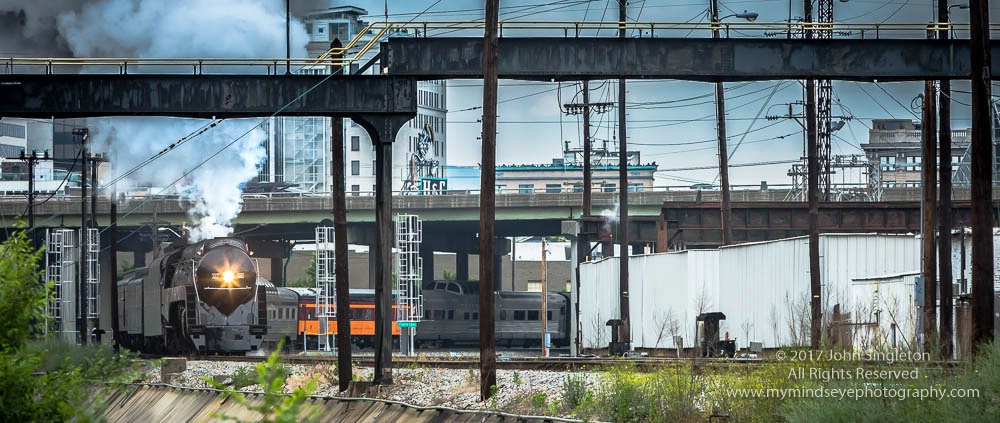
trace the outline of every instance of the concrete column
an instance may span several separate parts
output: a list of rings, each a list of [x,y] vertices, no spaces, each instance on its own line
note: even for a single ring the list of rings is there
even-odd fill
[[[135,268],[147,267],[146,260],[146,255],[148,251],[144,250],[132,250],[133,258],[133,262]]]
[[[271,282],[276,286],[286,286],[285,276],[283,272],[284,268],[283,264],[283,260],[280,258],[270,258],[270,268]]]
[[[369,245],[368,258],[369,267],[368,278],[368,289],[375,289],[378,282],[376,276],[379,265],[378,255],[374,245]]]
[[[504,255],[497,254],[493,256],[494,276],[494,291],[501,291],[503,286],[502,281],[503,271],[502,273],[503,265],[503,261]],[[479,258],[482,259],[482,257]]]
[[[455,261],[456,265],[456,280],[461,281],[469,281],[469,254],[466,252],[457,252]]]
[[[432,248],[428,247],[422,247],[420,250],[420,256],[422,263],[422,281],[426,283],[434,280],[434,252]]]

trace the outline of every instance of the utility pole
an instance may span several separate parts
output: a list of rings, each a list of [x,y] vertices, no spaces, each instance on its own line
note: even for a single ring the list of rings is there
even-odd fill
[[[581,214],[583,216],[589,216],[592,212],[592,171],[591,167],[592,143],[590,136],[590,114],[595,108],[597,113],[603,113],[613,107],[613,103],[606,102],[596,103],[591,103],[589,95],[589,81],[585,80],[582,83],[582,103],[571,103],[563,104],[566,114],[573,115],[578,114],[582,114],[583,118],[583,157],[582,161],[583,173],[583,204]]]
[[[584,149],[583,164],[583,208],[581,212],[581,216],[588,216],[592,214],[592,180],[591,157],[590,120],[589,81],[585,80],[582,82],[583,88],[583,135]]]
[[[28,208],[27,206],[28,230],[29,238],[33,247],[37,247],[34,223],[34,206],[35,190],[34,181],[35,177],[34,170],[35,165],[40,161],[46,161],[51,160],[48,149],[43,150],[43,156],[39,157],[36,150],[33,149],[28,155],[22,148],[17,158],[11,157],[10,160],[18,159],[26,163],[28,168]]]
[[[339,392],[347,391],[352,377],[350,314],[347,230],[346,205],[345,147],[343,118],[334,115],[331,119],[332,176],[331,176],[333,203],[334,237],[334,256],[337,321],[338,379]],[[342,55],[341,51],[342,45],[338,37],[331,42],[330,49],[337,51],[330,56],[334,64],[330,66],[331,74],[341,73],[343,68],[339,66]]]
[[[494,268],[493,264],[495,225],[496,130],[498,76],[497,62],[499,45],[498,36],[498,22],[499,0],[487,0],[485,6],[483,107],[482,128],[482,166],[480,198],[479,268],[480,282],[479,298],[480,328],[480,395],[483,401],[492,397],[497,386],[496,369],[496,354],[494,292]]]
[[[118,331],[120,318],[119,314],[118,305],[119,301],[117,285],[118,276],[117,249],[118,240],[117,211],[117,199],[115,195],[111,201],[110,206],[110,249],[110,262],[112,286],[110,292],[110,303],[112,304],[110,312],[111,318],[111,332],[114,351],[120,350],[120,336]]]
[[[732,241],[731,212],[731,197],[729,179],[726,121],[726,108],[724,86],[723,82],[715,82],[716,118],[718,142],[718,152],[721,198],[722,245],[729,245]],[[718,0],[712,0],[711,18],[713,25],[712,35],[714,40],[720,38],[719,25]]]
[[[823,191],[823,201],[830,201],[831,179],[831,143],[832,132],[831,128],[832,102],[832,81],[828,79],[816,80],[817,98],[815,105],[817,116],[817,132],[819,171],[819,178],[818,185]],[[829,24],[814,32],[817,39],[833,39],[832,25],[834,21],[833,0],[817,0],[817,22],[821,24]]]
[[[547,284],[546,261],[546,241],[544,237],[542,238],[541,257],[541,314],[542,348],[542,357],[548,357],[547,330]]]
[[[623,344],[626,351],[630,350],[630,315],[629,292],[629,262],[630,250],[629,245],[628,182],[627,128],[626,109],[626,81],[623,77],[618,80],[618,109],[619,167],[619,240],[621,252],[619,256],[619,284],[621,329],[620,340]],[[626,36],[625,24],[627,17],[626,0],[618,0],[619,6],[619,38],[623,40]]]
[[[87,282],[88,276],[86,259],[88,255],[87,232],[88,225],[87,216],[87,150],[86,143],[88,136],[88,128],[74,129],[72,134],[80,137],[81,151],[81,223],[78,241],[80,254],[79,267],[79,275],[78,304],[79,318],[77,322],[77,327],[82,345],[87,345],[88,337],[87,311],[88,286]]]
[[[994,268],[992,198],[992,134],[990,110],[991,92],[990,66],[991,60],[989,24],[989,0],[970,0],[971,75],[972,105],[971,184],[972,268],[972,349],[974,357],[993,338],[994,320],[994,301],[993,286]]]
[[[810,276],[810,300],[811,318],[810,345],[814,350],[821,347],[821,320],[822,292],[819,259],[818,212],[819,191],[818,182],[819,171],[816,95],[816,80],[811,78],[806,83],[807,162],[808,182],[807,194],[808,198],[808,244]],[[804,22],[808,23],[812,22],[812,0],[804,0]],[[809,39],[813,38],[813,29],[806,29],[804,38]]]
[[[953,353],[953,295],[952,284],[953,280],[951,255],[952,249],[952,201],[952,173],[951,158],[952,152],[951,115],[950,111],[951,95],[950,80],[942,79],[939,83],[940,96],[939,103],[939,187],[940,191],[938,217],[938,255],[940,283],[941,288],[939,341],[942,358],[951,360]],[[938,0],[938,21],[950,22],[948,0]],[[949,38],[948,26],[942,27],[938,26],[937,31],[938,38],[944,40]]]
[[[922,187],[921,214],[922,275],[924,287],[923,330],[923,351],[937,356],[937,351],[931,351],[937,337],[937,269],[934,233],[937,228],[935,224],[936,198],[936,169],[937,147],[935,86],[931,79],[925,82],[922,110],[922,154],[921,183]],[[933,32],[928,29],[927,38],[934,38]]]

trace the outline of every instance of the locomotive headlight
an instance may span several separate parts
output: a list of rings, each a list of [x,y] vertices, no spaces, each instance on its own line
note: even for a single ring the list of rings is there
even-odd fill
[[[227,269],[222,273],[221,277],[223,282],[227,284],[229,284],[233,283],[235,279],[235,275],[233,271]]]

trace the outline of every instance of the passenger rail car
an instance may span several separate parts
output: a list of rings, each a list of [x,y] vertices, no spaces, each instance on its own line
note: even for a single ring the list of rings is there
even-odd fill
[[[350,323],[352,343],[360,347],[373,346],[375,330],[375,294],[373,289],[351,289],[349,293],[350,309]],[[305,334],[307,342],[307,348],[315,348],[318,336],[336,335],[338,331],[336,317],[328,317],[328,323],[322,329],[316,300],[317,290],[312,288],[290,288],[298,294],[298,334]],[[392,334],[394,343],[398,342],[400,331],[396,318],[396,305],[393,303],[392,320]],[[331,307],[335,308],[335,304],[330,304]],[[336,301],[331,298],[331,303]],[[303,341],[299,340],[299,346]]]
[[[449,346],[454,345],[479,345],[479,296],[477,283],[449,281],[425,284],[423,292],[424,320],[418,324],[416,343],[420,345]],[[496,343],[503,346],[532,346],[541,345],[541,293],[529,292],[501,292],[494,293]],[[569,344],[569,321],[568,312],[569,298],[563,293],[547,293],[546,329],[553,345],[562,347]]]

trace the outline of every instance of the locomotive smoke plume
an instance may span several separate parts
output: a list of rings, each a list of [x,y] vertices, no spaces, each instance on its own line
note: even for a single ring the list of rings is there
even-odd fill
[[[93,151],[104,152],[113,164],[110,174],[102,176],[102,180],[109,181],[133,169],[138,169],[112,189],[107,187],[107,193],[124,192],[135,186],[152,186],[151,193],[177,194],[192,205],[188,212],[195,225],[189,234],[192,241],[232,234],[230,223],[241,211],[241,184],[257,175],[257,165],[265,158],[266,152],[262,145],[266,135],[258,125],[260,119],[235,119],[223,121],[213,129],[176,147],[160,159],[144,166],[137,166],[181,138],[200,129],[206,122],[202,120],[158,118],[110,118],[91,120],[93,130],[90,140]],[[220,154],[196,168],[211,155],[221,150]],[[164,188],[175,181],[179,181],[170,188]],[[234,145],[225,148],[235,140]]]
[[[161,1],[111,0],[9,0],[0,5],[0,53],[11,56],[86,57],[258,57],[285,57],[285,2],[270,0],[183,0]],[[260,119],[226,121],[136,172],[117,186],[119,192],[138,186],[164,187],[189,172],[196,165],[249,130],[248,134],[217,156],[183,178],[168,193],[177,193],[194,204],[188,213],[197,226],[192,231],[192,240],[230,234],[229,224],[241,209],[240,186],[258,174],[256,168],[266,155],[262,146],[265,134],[260,129],[250,130]],[[110,118],[90,120],[92,151],[105,154],[111,161],[110,175],[101,175],[105,181],[127,172],[166,147],[205,124],[204,120],[161,118]],[[291,57],[304,57],[308,36],[302,23],[293,16],[291,27]],[[330,2],[293,0],[293,13],[330,6]],[[225,72],[246,72],[251,70],[229,68]],[[175,67],[169,72],[189,72]]]
[[[601,215],[604,219],[603,229],[610,233],[612,224],[616,224],[619,220],[620,210],[620,204],[616,202],[613,210],[611,209],[606,209],[602,210]]]

